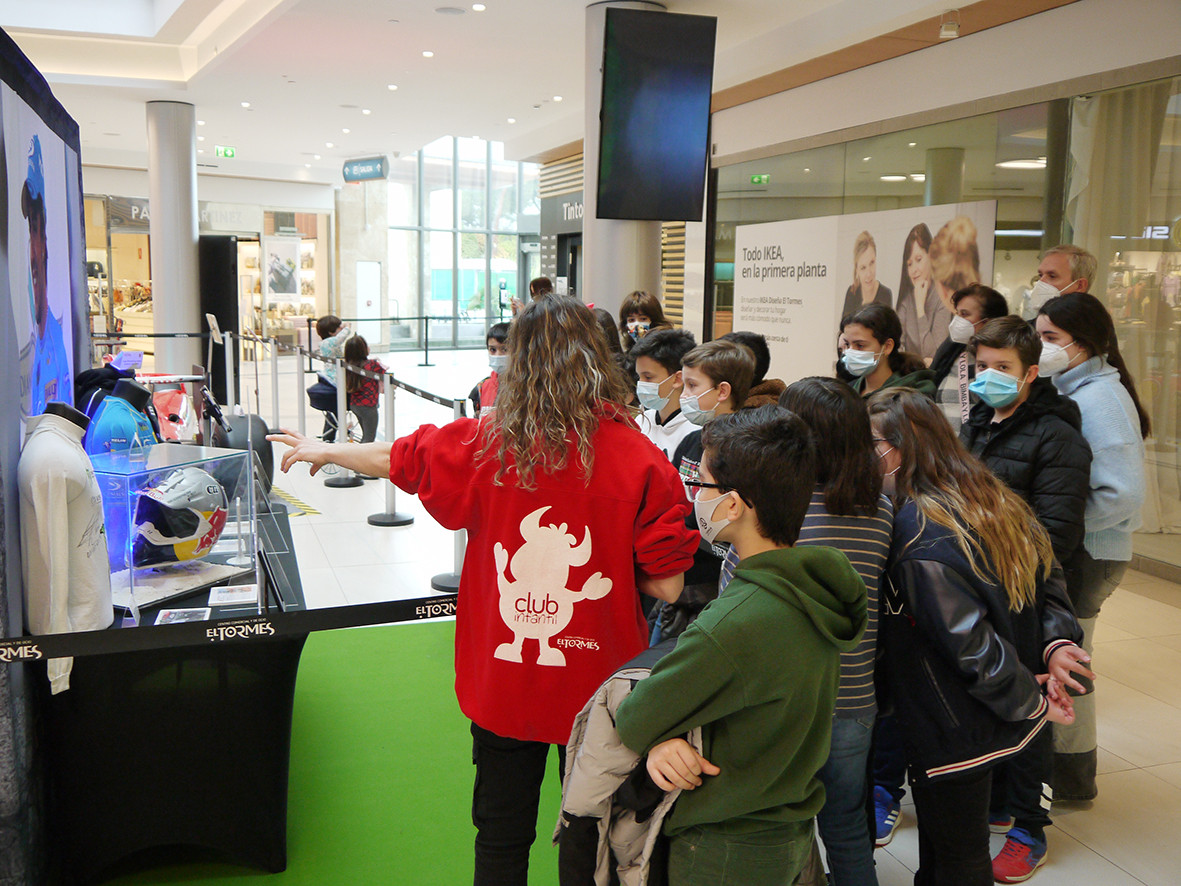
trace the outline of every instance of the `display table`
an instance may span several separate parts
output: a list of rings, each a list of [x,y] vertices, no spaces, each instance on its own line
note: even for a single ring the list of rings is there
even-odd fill
[[[294,687],[306,632],[245,643],[226,643],[76,656],[68,691],[51,697],[43,679],[45,769],[50,795],[48,833],[56,878],[63,883],[95,883],[146,850],[182,846],[203,849],[229,860],[274,872],[285,870],[288,770]],[[260,517],[267,585],[285,613],[304,608],[287,515],[281,508]],[[152,625],[155,611],[147,609],[143,623]],[[230,619],[238,613],[231,610],[217,613]],[[202,605],[206,591],[190,605]]]

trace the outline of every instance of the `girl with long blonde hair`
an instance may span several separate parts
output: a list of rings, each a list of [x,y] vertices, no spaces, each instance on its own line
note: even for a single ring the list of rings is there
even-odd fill
[[[479,419],[461,419],[441,428],[428,425],[397,441],[362,445],[328,444],[288,431],[268,437],[293,447],[282,458],[282,470],[306,461],[314,473],[328,462],[388,478],[400,488],[418,496],[426,509],[442,526],[469,532],[456,609],[456,691],[461,709],[470,720],[476,773],[472,810],[475,827],[475,884],[525,884],[547,756],[555,744],[560,761],[576,715],[604,679],[646,647],[647,632],[637,590],[670,602],[678,597],[700,538],[685,523],[690,507],[677,473],[663,453],[645,440],[624,409],[626,390],[591,311],[574,298],[551,295],[526,305],[508,333],[508,365],[501,376],[495,411]]]
[[[919,825],[920,867],[915,883],[992,884],[988,823],[992,765],[1027,747],[1049,722],[1068,723],[1074,715],[1064,686],[1083,690],[1073,674],[1092,677],[1078,644],[1082,635],[1068,600],[1061,568],[1054,561],[1049,539],[1028,505],[963,448],[936,404],[914,390],[895,388],[878,391],[868,404],[881,470],[895,497],[896,511],[888,588],[883,593],[879,642],[885,656],[885,681],[903,734]]]

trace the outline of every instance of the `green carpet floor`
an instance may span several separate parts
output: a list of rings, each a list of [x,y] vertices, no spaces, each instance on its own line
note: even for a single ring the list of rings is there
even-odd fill
[[[146,867],[144,858],[108,884],[208,883],[224,886],[295,886],[335,884],[414,884],[418,886],[461,886],[472,882],[471,788],[473,777],[469,724],[459,710],[453,691],[453,623],[426,623],[376,627],[311,634],[302,655],[296,690],[291,755],[288,825],[288,870],[275,876],[228,864],[202,862]],[[560,801],[555,759],[552,755],[542,800],[530,874],[530,886],[557,884],[557,854],[549,840]]]

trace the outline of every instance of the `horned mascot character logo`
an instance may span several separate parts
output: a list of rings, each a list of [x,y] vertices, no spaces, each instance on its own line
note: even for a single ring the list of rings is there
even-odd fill
[[[613,582],[598,572],[587,579],[580,591],[568,590],[569,569],[586,565],[591,557],[592,538],[588,527],[580,544],[567,530],[567,524],[541,526],[541,518],[550,508],[546,506],[532,512],[521,521],[520,531],[525,543],[513,554],[510,563],[508,551],[498,541],[494,548],[499,594],[499,611],[506,625],[514,634],[514,641],[500,644],[494,654],[496,658],[512,662],[523,662],[522,647],[525,639],[536,639],[539,645],[538,665],[566,666],[565,654],[559,649],[551,648],[549,640],[564,630],[572,619],[575,604],[584,600],[596,600],[608,595]],[[510,566],[514,581],[506,576],[506,566]]]

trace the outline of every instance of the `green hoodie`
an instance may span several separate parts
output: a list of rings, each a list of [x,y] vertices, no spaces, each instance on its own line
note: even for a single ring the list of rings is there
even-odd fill
[[[695,790],[682,793],[664,829],[671,835],[691,826],[706,825],[737,834],[813,817],[823,804],[824,791],[815,774],[829,756],[832,717],[839,678],[839,653],[854,649],[867,624],[866,587],[843,553],[831,548],[810,546],[769,551],[740,561],[732,581],[680,637],[677,644],[619,706],[615,725],[625,745],[639,753],[701,725],[704,757],[722,770]]]
[[[935,373],[929,369],[922,369],[905,375],[895,372],[888,378],[878,390],[894,387],[910,387],[931,398],[935,397],[936,392]],[[869,396],[864,393],[865,378],[857,378],[851,384],[855,392],[864,396]]]

